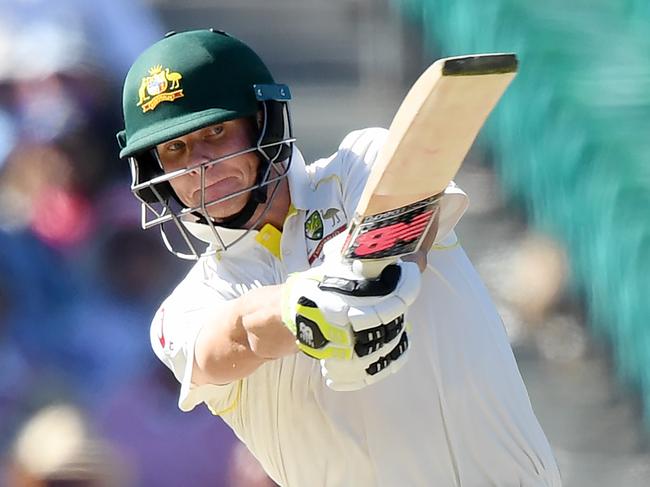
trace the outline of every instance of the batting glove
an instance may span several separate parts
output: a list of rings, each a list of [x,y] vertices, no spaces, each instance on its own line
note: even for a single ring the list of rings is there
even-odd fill
[[[417,296],[420,286],[420,271],[414,263],[400,262],[387,266],[377,278],[367,279],[355,275],[350,266],[326,258],[322,265],[304,272],[292,274],[284,285],[283,302],[283,320],[296,337],[299,349],[308,355],[321,360],[321,370],[329,387],[336,390],[353,390],[378,381],[385,376],[398,370],[405,361],[408,348],[408,338],[405,332],[404,313]]]

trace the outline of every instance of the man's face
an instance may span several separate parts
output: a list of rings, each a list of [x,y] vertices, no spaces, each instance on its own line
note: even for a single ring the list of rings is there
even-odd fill
[[[165,173],[196,166],[196,169],[173,179],[169,182],[180,199],[187,207],[198,207],[201,203],[201,170],[197,165],[250,148],[253,144],[253,122],[248,119],[236,119],[236,120],[215,124],[157,145],[156,148]],[[216,200],[255,185],[259,163],[259,155],[254,151],[213,164],[205,169],[205,203]],[[222,202],[208,207],[208,212],[214,219],[224,219],[237,213],[244,207],[250,196],[247,192]]]

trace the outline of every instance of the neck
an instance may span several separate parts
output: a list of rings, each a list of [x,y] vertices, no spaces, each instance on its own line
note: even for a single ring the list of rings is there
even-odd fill
[[[280,230],[283,230],[283,225],[288,213],[291,201],[290,193],[287,178],[283,178],[280,182],[275,195],[266,205],[259,205],[250,221],[255,222],[265,210],[268,204],[271,205],[266,212],[261,220],[256,226],[257,230],[266,224],[270,224]]]

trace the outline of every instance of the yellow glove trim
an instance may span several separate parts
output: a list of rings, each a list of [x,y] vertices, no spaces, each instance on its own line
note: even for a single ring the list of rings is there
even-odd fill
[[[351,345],[351,337],[346,331],[329,323],[323,314],[320,309],[297,304],[296,310],[297,314],[304,316],[314,322],[317,323],[321,332],[326,339],[331,342],[342,345]]]
[[[327,359],[334,358],[344,360],[350,360],[352,357],[352,349],[348,348],[342,348],[331,345],[327,345],[326,347],[319,349],[315,349],[296,341],[298,348],[304,353],[316,359]]]
[[[350,334],[342,329],[329,323],[321,311],[317,308],[301,305],[296,305],[296,313],[316,323],[324,338],[330,342],[322,348],[314,348],[297,341],[297,345],[301,351],[315,358],[321,359],[336,358],[347,360],[352,359],[352,342]],[[293,326],[296,326],[294,321]]]
[[[336,358],[346,360],[353,358],[352,338],[349,332],[329,323],[321,311],[317,308],[296,304],[296,309],[293,308],[292,293],[296,279],[305,280],[305,273],[294,273],[289,276],[282,289],[282,320],[295,337],[298,333],[295,317],[299,314],[316,323],[324,338],[330,342],[322,348],[312,348],[296,340],[296,345],[301,351],[310,356],[319,359]],[[314,272],[309,278],[319,282],[322,277],[318,272]]]

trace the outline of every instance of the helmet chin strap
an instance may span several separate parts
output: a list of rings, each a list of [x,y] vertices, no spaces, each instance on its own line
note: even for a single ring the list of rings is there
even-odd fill
[[[256,182],[255,184],[259,186],[252,190],[248,201],[240,211],[233,215],[221,221],[214,223],[218,226],[231,229],[241,229],[251,218],[255,212],[259,204],[267,202],[267,186],[261,184],[268,167],[269,163],[268,161],[261,161],[258,168]]]

